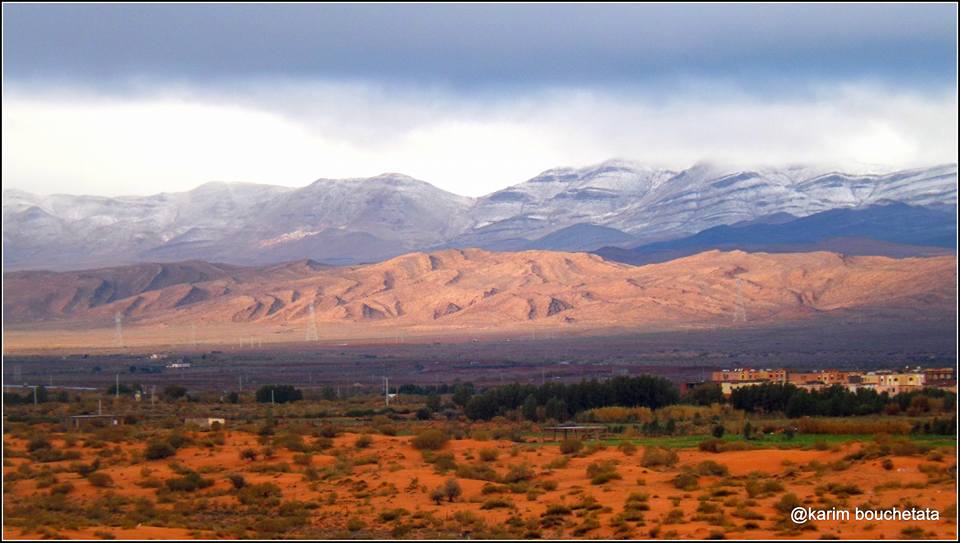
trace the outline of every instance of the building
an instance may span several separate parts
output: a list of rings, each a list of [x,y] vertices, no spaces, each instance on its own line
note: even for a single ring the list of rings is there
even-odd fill
[[[892,395],[921,389],[924,385],[925,381],[925,373],[918,371],[916,372],[880,373],[877,388],[877,392],[886,392]]]
[[[924,375],[925,385],[929,387],[949,388],[956,385],[956,380],[953,368],[948,367],[946,368],[931,368],[923,370]]]
[[[711,373],[711,380],[715,382],[724,383],[756,381],[783,383],[787,382],[787,371],[784,369],[761,369],[740,368],[732,370],[724,370]]]

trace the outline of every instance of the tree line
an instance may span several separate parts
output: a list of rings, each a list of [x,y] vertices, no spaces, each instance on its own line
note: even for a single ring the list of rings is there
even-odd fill
[[[661,377],[644,375],[635,377],[621,376],[604,381],[590,380],[572,384],[550,383],[539,385],[511,384],[488,389],[471,397],[464,407],[465,415],[474,420],[487,420],[519,408],[527,420],[553,419],[562,421],[579,412],[592,408],[616,405],[630,407],[642,406],[654,409],[679,402],[680,396],[677,387],[670,381]]]

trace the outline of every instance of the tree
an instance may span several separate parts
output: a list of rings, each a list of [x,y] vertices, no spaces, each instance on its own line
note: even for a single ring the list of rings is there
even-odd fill
[[[753,428],[750,422],[748,421],[744,423],[743,429],[743,433],[744,439],[748,440],[752,438]]]
[[[302,391],[290,385],[266,385],[259,388],[256,393],[256,401],[260,403],[287,403],[302,400],[303,396]]]
[[[548,419],[554,419],[558,421],[564,421],[567,417],[567,407],[565,402],[561,399],[554,397],[547,401],[545,408],[545,414]]]
[[[687,403],[695,405],[707,406],[716,403],[724,403],[724,397],[721,388],[717,383],[703,383],[690,388],[684,396],[683,400]]]
[[[452,478],[446,481],[443,486],[444,495],[446,496],[449,502],[452,502],[462,494],[462,490],[459,483],[456,479]]]
[[[434,392],[427,396],[426,404],[426,408],[433,412],[438,412],[441,408],[441,400],[440,395]]]
[[[332,401],[336,399],[336,392],[332,386],[324,386],[321,392],[321,398],[328,401]]]
[[[462,408],[464,408],[474,394],[474,388],[472,383],[465,383],[456,385],[453,393],[452,400],[454,404]]]
[[[182,386],[173,384],[165,387],[162,392],[162,396],[166,399],[172,401],[184,397],[187,393],[187,389]]]
[[[524,401],[522,408],[522,414],[525,419],[532,421],[537,421],[537,409],[539,405],[534,394],[529,394]]]
[[[718,439],[722,438],[725,433],[725,427],[722,425],[718,424],[713,427],[712,431],[712,435],[716,438]]]

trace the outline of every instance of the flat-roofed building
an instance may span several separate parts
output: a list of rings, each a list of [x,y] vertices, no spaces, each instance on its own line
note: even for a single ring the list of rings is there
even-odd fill
[[[713,372],[711,376],[712,381],[721,383],[726,382],[737,382],[760,381],[780,383],[785,383],[787,380],[787,371],[784,369],[761,369],[740,368],[732,370],[724,370],[717,372]]]
[[[930,368],[923,370],[925,378],[924,386],[930,386],[944,388],[948,388],[956,384],[956,379],[954,369],[955,368],[948,367],[944,368]]]

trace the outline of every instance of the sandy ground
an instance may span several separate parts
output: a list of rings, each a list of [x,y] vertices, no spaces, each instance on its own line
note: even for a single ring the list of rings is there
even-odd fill
[[[729,487],[733,495],[710,501],[726,513],[726,538],[747,539],[787,538],[816,539],[823,537],[899,539],[907,526],[919,526],[929,538],[956,539],[956,479],[930,484],[920,465],[939,464],[942,474],[956,469],[953,449],[939,463],[920,456],[889,457],[895,466],[889,471],[881,466],[882,458],[855,463],[847,469],[827,470],[821,475],[802,470],[790,477],[787,471],[815,462],[830,465],[862,446],[851,442],[835,450],[763,450],[710,453],[692,449],[678,449],[679,463],[671,469],[641,467],[642,447],[630,456],[612,447],[581,457],[572,457],[564,468],[548,469],[546,465],[562,456],[556,444],[517,445],[506,441],[478,441],[469,439],[450,441],[443,450],[453,454],[458,464],[480,464],[479,449],[496,448],[501,454],[489,464],[502,476],[514,464],[529,463],[536,475],[533,482],[554,481],[557,485],[531,501],[526,494],[481,495],[485,481],[458,478],[464,494],[455,502],[436,505],[429,493],[452,475],[437,473],[410,444],[410,437],[374,435],[372,447],[357,451],[353,446],[357,436],[349,434],[335,438],[335,449],[349,450],[352,457],[374,455],[378,463],[356,466],[351,474],[334,481],[320,481],[312,491],[290,451],[278,448],[274,460],[242,461],[238,452],[248,447],[260,449],[255,435],[229,431],[225,445],[215,450],[184,447],[174,459],[194,469],[206,469],[215,486],[194,494],[221,494],[213,499],[237,503],[225,475],[242,472],[249,483],[273,482],[282,489],[284,498],[320,503],[311,513],[312,526],[341,531],[349,518],[363,519],[370,534],[388,537],[394,523],[378,520],[379,512],[396,508],[432,512],[440,519],[451,519],[458,511],[471,511],[484,519],[488,526],[502,524],[513,515],[539,519],[550,504],[572,505],[592,496],[603,508],[593,513],[600,526],[576,536],[572,531],[583,522],[575,514],[565,517],[566,527],[541,529],[543,538],[624,538],[610,523],[623,509],[629,495],[638,492],[649,496],[642,526],[630,523],[629,538],[649,538],[653,529],[660,538],[705,538],[723,529],[698,516],[699,498],[717,489],[718,476],[701,476],[697,490],[678,490],[671,481],[685,467],[710,459],[728,467],[731,478],[759,472],[783,484],[786,490],[756,499],[748,508],[764,517],[753,525],[734,515],[736,506],[723,504],[729,499],[747,500],[744,487]],[[775,525],[780,516],[773,505],[788,491],[814,509],[828,507],[818,501],[817,488],[831,483],[857,486],[863,493],[848,497],[842,509],[869,504],[870,508],[912,505],[937,509],[943,517],[938,521],[897,522],[816,521],[814,530],[779,531]],[[174,476],[167,459],[102,468],[116,483],[112,491],[125,496],[155,498],[156,490],[137,486],[144,465],[154,470],[153,476],[164,479]],[[109,532],[119,539],[154,539],[217,537],[215,533],[144,525],[131,529],[108,527],[56,532],[68,538],[100,538],[95,532]],[[620,479],[593,486],[586,472],[588,464],[604,460],[615,460]],[[70,500],[91,501],[109,490],[95,487],[75,473],[63,473],[58,476],[75,484]],[[44,490],[38,490],[33,479],[19,481],[3,494],[5,508]],[[253,473],[249,469],[257,464],[290,462],[291,473]],[[514,508],[480,509],[485,501],[498,496],[512,502]],[[317,453],[313,465],[319,469],[336,462],[332,455]],[[4,538],[37,537],[4,525]],[[22,450],[24,442],[4,436],[5,447]],[[7,475],[27,459],[11,458],[4,470]],[[682,520],[670,523],[666,515],[673,509],[682,510]],[[875,488],[892,480],[901,483],[901,488]],[[332,490],[337,493],[337,501],[329,506],[326,500]],[[362,487],[371,492],[360,496],[350,489]],[[397,492],[375,492],[393,487]],[[129,450],[143,445],[123,445]]]

